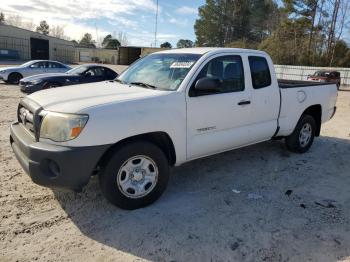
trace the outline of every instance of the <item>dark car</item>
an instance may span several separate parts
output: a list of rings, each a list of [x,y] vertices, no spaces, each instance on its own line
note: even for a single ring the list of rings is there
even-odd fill
[[[324,70],[320,71],[316,71],[313,75],[309,75],[307,79],[309,80],[321,82],[328,82],[335,83],[339,89],[341,83],[340,72],[335,71],[331,71]]]
[[[61,73],[41,74],[24,78],[20,82],[20,87],[22,92],[29,93],[45,89],[58,87],[63,86],[96,82],[115,79],[119,75],[108,67],[97,65],[81,65],[70,70],[65,73]]]

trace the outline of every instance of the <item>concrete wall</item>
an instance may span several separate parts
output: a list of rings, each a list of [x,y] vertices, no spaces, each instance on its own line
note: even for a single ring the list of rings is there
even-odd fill
[[[158,51],[165,50],[160,48],[138,47],[122,47],[117,50],[112,49],[90,48],[84,48],[77,47],[75,50],[75,62],[83,62],[87,63],[92,62],[96,62],[96,57],[99,62],[110,64],[128,64],[130,54],[131,52],[134,56],[136,51],[137,57],[134,58],[137,59]],[[130,59],[133,60],[135,59]]]
[[[141,50],[141,57],[143,57],[147,55],[152,53],[161,51],[170,49],[168,48],[158,48],[146,47],[142,47]]]
[[[31,55],[30,38],[34,38],[41,39],[49,41],[49,59],[56,60],[67,63],[72,63],[75,59],[74,44],[69,41],[45,35],[35,32],[8,25],[0,25],[0,49],[9,49],[18,50],[21,60],[31,60]]]
[[[80,48],[75,48],[75,61],[78,62],[101,62],[109,64],[117,64],[118,52],[118,50],[110,49],[90,48],[82,48],[78,47]],[[96,57],[97,59],[99,61],[96,61]]]
[[[307,75],[312,75],[315,71],[324,70],[330,70],[339,71],[341,75],[341,83],[346,85],[350,85],[350,68],[340,68],[318,67],[311,67],[301,66],[279,65],[275,65],[275,69],[277,77],[277,78],[295,80],[307,80]]]

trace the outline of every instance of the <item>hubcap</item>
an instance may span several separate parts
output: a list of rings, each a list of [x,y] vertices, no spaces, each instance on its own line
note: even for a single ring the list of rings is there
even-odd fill
[[[310,124],[309,123],[305,123],[302,128],[299,135],[299,142],[301,147],[306,147],[309,143],[311,139],[312,135],[312,128]]]
[[[158,168],[154,161],[150,158],[141,154],[140,156],[135,156],[130,158],[124,162],[119,171],[117,177],[117,184],[121,192],[126,196],[130,198],[139,198],[144,196],[151,192],[155,186],[157,182],[158,178]]]

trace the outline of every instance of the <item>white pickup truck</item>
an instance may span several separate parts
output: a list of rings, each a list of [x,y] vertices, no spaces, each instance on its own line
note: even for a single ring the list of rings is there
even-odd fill
[[[117,206],[126,209],[133,209],[145,206],[155,201],[165,189],[168,181],[170,166],[177,166],[192,160],[276,138],[284,138],[288,149],[298,153],[305,153],[312,144],[315,136],[319,136],[322,123],[332,118],[336,110],[337,86],[333,84],[297,81],[277,80],[271,58],[264,52],[252,50],[224,48],[190,48],[163,51],[146,56],[133,64],[115,80],[40,91],[22,99],[18,108],[18,119],[11,127],[10,141],[16,157],[35,183],[50,187],[58,187],[79,190],[87,184],[92,175],[98,175],[102,192],[108,200]]]

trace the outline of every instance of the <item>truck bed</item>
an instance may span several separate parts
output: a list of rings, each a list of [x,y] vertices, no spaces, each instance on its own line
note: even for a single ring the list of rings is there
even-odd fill
[[[289,88],[306,87],[310,86],[327,85],[335,85],[334,83],[326,82],[305,81],[299,80],[292,80],[282,79],[278,79],[278,84],[280,88]]]

